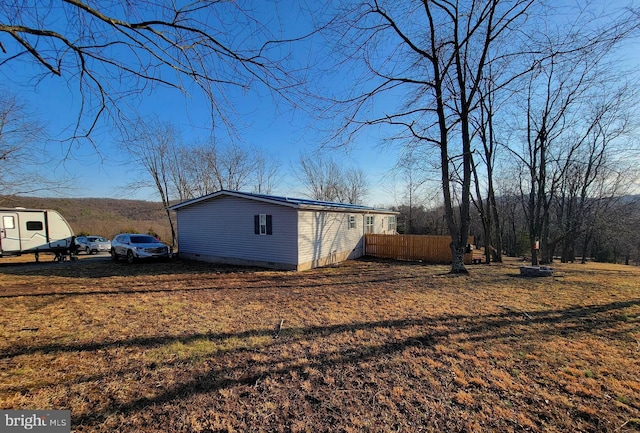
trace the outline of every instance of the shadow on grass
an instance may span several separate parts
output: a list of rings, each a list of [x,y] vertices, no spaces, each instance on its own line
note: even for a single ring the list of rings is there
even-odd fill
[[[627,301],[543,311],[519,311],[509,310],[502,313],[479,315],[449,315],[412,319],[386,320],[284,329],[280,337],[258,349],[269,352],[265,360],[257,361],[248,357],[238,358],[231,368],[218,360],[224,356],[240,355],[246,348],[217,353],[207,359],[216,365],[203,371],[198,371],[176,386],[161,390],[155,397],[142,397],[127,403],[112,401],[107,408],[97,413],[85,413],[73,417],[73,425],[94,426],[104,422],[113,413],[126,416],[149,406],[160,405],[174,400],[230,388],[239,385],[254,385],[267,377],[277,378],[281,375],[295,373],[302,375],[307,368],[319,369],[339,367],[375,360],[413,348],[430,350],[437,344],[446,344],[451,341],[460,342],[529,340],[543,338],[576,336],[583,333],[604,335],[608,338],[621,338],[638,330],[638,322],[628,322],[623,310],[640,305],[640,298]],[[274,335],[272,328],[231,333],[202,333],[179,336],[164,336],[118,340],[86,344],[51,344],[17,349],[1,355],[0,359],[5,360],[18,356],[38,353],[48,353],[95,351],[118,347],[148,349],[179,342],[185,344],[202,339],[220,341],[232,338],[241,339]],[[290,343],[307,342],[343,333],[355,333],[362,330],[412,330],[416,331],[412,336],[404,338],[390,337],[382,344],[350,344],[337,351],[329,350],[321,351],[302,366],[293,355],[282,355],[290,351],[278,350]],[[17,392],[29,392],[34,390],[15,387],[10,390]],[[87,381],[105,380],[105,377],[85,377]],[[110,371],[109,376],[122,376],[123,371]],[[399,333],[379,333],[381,335],[402,335]],[[618,329],[620,324],[627,324],[625,329]],[[141,365],[141,369],[149,366]]]
[[[145,273],[133,273],[125,275],[133,278],[146,275],[159,276],[208,274],[212,276],[206,281],[211,284],[204,287],[193,287],[157,288],[134,285],[130,288],[115,287],[111,289],[93,289],[90,285],[85,289],[80,290],[67,288],[61,285],[59,290],[46,290],[4,287],[0,289],[0,298],[37,297],[53,296],[58,297],[67,297],[101,295],[123,295],[153,293],[171,293],[225,290],[261,290],[268,286],[270,290],[294,290],[299,291],[327,287],[351,286],[355,281],[359,286],[385,283],[396,284],[400,281],[409,283],[413,280],[419,281],[424,280],[425,275],[397,274],[382,276],[378,269],[360,270],[354,274],[349,267],[335,267],[341,272],[331,273],[322,272],[322,280],[316,279],[310,284],[309,274],[305,272],[297,273],[231,266],[221,267],[202,267],[200,263],[175,261],[170,264],[160,265],[162,272],[153,270],[158,269],[153,263],[128,265],[112,264],[125,267],[133,272],[140,271]],[[109,275],[116,276],[114,272],[97,272],[90,276],[82,275],[83,269],[74,276],[80,278],[105,278]],[[235,274],[245,274],[241,283],[233,283],[228,280]],[[41,277],[52,275],[44,272],[35,274]],[[70,277],[67,272],[61,272],[60,276]],[[33,272],[22,273],[18,275],[33,275]],[[107,262],[105,266],[111,268]]]
[[[562,325],[562,327],[553,327],[542,333],[562,335],[573,333],[592,332],[609,328],[618,323],[628,321],[627,317],[623,314],[598,318],[599,314],[620,310],[640,305],[640,299],[623,302],[614,302],[606,304],[546,311],[516,311],[510,310],[500,314],[491,314],[478,316],[452,315],[414,319],[389,320],[299,328],[286,328],[282,337],[300,335],[299,339],[304,339],[344,332],[354,332],[360,330],[369,330],[378,328],[397,329],[421,326],[432,328],[446,327],[447,331],[430,334],[430,338],[442,338],[451,335],[448,329],[452,328],[471,335],[466,339],[472,341],[477,340],[500,339],[506,336],[514,336],[512,327],[519,324],[526,325]],[[173,343],[187,344],[200,339],[223,340],[234,338],[240,339],[273,335],[273,329],[251,330],[236,333],[202,333],[179,336],[144,337],[95,343],[48,344],[10,350],[0,355],[0,360],[37,353],[77,352],[102,350],[117,347],[128,347],[151,348]],[[505,335],[494,333],[506,327],[510,327]]]
[[[52,276],[74,278],[101,278],[119,276],[150,276],[172,274],[229,273],[251,273],[264,270],[260,268],[225,265],[183,260],[177,258],[166,260],[153,260],[141,261],[131,264],[123,260],[113,261],[110,256],[94,256],[72,261],[58,262],[0,263],[0,272],[4,274],[27,276]]]
[[[240,290],[247,291],[264,289],[265,287],[257,282],[253,285],[245,285],[233,287],[222,280],[219,285],[203,287],[185,287],[161,289],[138,288],[105,290],[98,290],[88,289],[81,291],[55,291],[33,292],[15,290],[8,294],[3,294],[0,288],[0,298],[39,297],[53,296],[62,298],[80,296],[103,295],[124,295],[154,293],[169,293],[192,292],[214,291],[225,290]],[[276,287],[269,287],[270,290],[285,290],[296,289],[305,290],[326,287],[337,287],[341,285],[351,285],[351,283],[345,282],[327,281],[329,282],[316,282],[312,284],[294,283],[281,284]],[[406,276],[400,277],[394,276],[383,278],[361,278],[356,281],[360,284],[396,283],[399,281],[422,280],[423,278],[419,276]],[[344,277],[336,275],[335,278]]]
[[[403,339],[395,339],[382,344],[349,346],[339,351],[326,351],[320,353],[304,365],[296,364],[297,359],[280,355],[280,350],[271,351],[277,356],[267,361],[257,361],[246,359],[233,367],[212,368],[197,374],[178,386],[165,390],[154,398],[141,398],[125,404],[113,404],[104,412],[96,414],[86,414],[74,419],[74,424],[93,425],[103,422],[110,414],[117,413],[125,416],[149,406],[158,405],[200,394],[218,391],[240,385],[254,386],[267,377],[277,377],[295,372],[301,377],[308,368],[321,370],[326,368],[339,367],[375,360],[399,353],[410,348],[432,349],[436,344],[446,344],[448,340],[455,338],[457,342],[472,341],[508,341],[514,339],[542,338],[557,335],[565,337],[582,333],[612,332],[621,323],[626,321],[623,314],[605,314],[640,305],[640,298],[626,302],[614,302],[606,304],[546,311],[519,312],[515,311],[477,316],[458,315],[404,320],[392,320],[289,329],[285,332],[280,340],[274,340],[275,346],[303,340],[307,341],[342,333],[353,333],[359,330],[425,328],[425,332]],[[185,342],[200,338],[227,338],[231,336],[268,335],[269,330],[238,334],[196,335],[175,340]],[[624,333],[637,332],[637,327]],[[152,340],[146,343],[159,344]],[[133,342],[120,342],[126,344]]]
[[[176,275],[184,275],[208,273],[217,274],[231,274],[235,273],[248,274],[260,274],[261,272],[280,273],[287,276],[294,274],[304,275],[306,271],[298,273],[290,271],[280,271],[264,268],[218,264],[180,259],[176,258],[162,261],[142,261],[130,264],[123,260],[113,261],[109,255],[84,257],[78,260],[61,262],[53,262],[49,261],[37,263],[33,262],[21,263],[10,262],[6,263],[0,262],[0,273],[12,275],[43,277],[51,276],[73,278],[88,278],[95,279],[118,276],[129,277],[139,276]],[[382,260],[368,257],[352,260],[356,262],[373,263],[396,268],[401,267],[426,267],[435,265],[413,262]],[[321,269],[341,269],[341,263]],[[377,268],[371,270],[378,272]]]

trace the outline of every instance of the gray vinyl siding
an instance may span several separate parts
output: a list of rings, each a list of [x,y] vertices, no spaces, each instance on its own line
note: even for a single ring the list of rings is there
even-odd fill
[[[373,233],[380,234],[395,234],[395,231],[389,231],[389,214],[375,213],[365,213],[329,212],[299,210],[298,222],[298,263],[319,263],[330,257],[348,257],[352,259],[363,255],[363,236],[365,232],[365,216],[374,216],[373,227]],[[356,228],[349,229],[349,215],[355,216]]]
[[[223,196],[214,199],[179,209],[177,213],[179,248],[179,253],[196,254],[216,257],[235,258],[254,261],[297,264],[297,226],[296,209],[237,197]],[[272,215],[272,235],[258,235],[254,233],[254,216],[259,214]]]
[[[389,221],[390,215],[386,214],[374,214],[374,228],[373,233],[378,234],[396,234],[396,230],[389,230]],[[397,220],[396,223],[397,225]]]
[[[337,212],[311,211],[300,210],[298,220],[298,257],[299,263],[318,262],[325,258],[347,252],[352,258],[362,256],[363,219],[362,214]],[[349,215],[356,215],[356,227],[349,230]]]

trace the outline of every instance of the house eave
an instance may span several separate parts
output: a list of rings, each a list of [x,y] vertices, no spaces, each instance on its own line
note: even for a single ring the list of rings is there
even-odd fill
[[[278,197],[260,194],[253,194],[227,190],[222,190],[200,197],[179,203],[169,207],[169,210],[175,211],[224,196],[241,198],[266,203],[287,207],[300,210],[349,213],[368,214],[374,213],[379,214],[397,215],[399,212],[387,210],[355,205],[324,202],[310,203],[306,203],[307,200],[284,197]]]
[[[167,208],[170,210],[175,211],[207,201],[215,199],[224,196],[228,196],[241,198],[273,204],[293,208],[298,208],[299,205],[295,203],[288,203],[259,196],[255,196],[233,191],[225,190],[221,190],[216,192],[200,197],[176,204]]]
[[[381,214],[396,215],[400,213],[396,211],[372,208],[355,208],[335,206],[304,205],[299,205],[297,209],[304,210],[319,211],[334,212],[347,213],[370,214]]]

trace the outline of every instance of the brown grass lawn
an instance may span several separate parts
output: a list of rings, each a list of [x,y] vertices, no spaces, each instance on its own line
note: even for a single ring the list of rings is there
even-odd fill
[[[362,260],[300,273],[266,271],[181,262],[128,264],[87,256],[76,262],[21,264],[16,260],[0,261],[0,409],[70,409],[74,432],[499,432],[640,432],[640,268],[597,264],[556,264],[554,278],[525,279],[518,276],[518,263],[471,267],[471,276],[448,276],[448,267]],[[273,330],[282,321],[282,329],[276,339]]]

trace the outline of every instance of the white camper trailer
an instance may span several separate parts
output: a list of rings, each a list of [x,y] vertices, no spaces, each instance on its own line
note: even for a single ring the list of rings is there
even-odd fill
[[[41,253],[46,252],[55,254],[57,260],[63,260],[67,255],[71,256],[75,253],[74,236],[73,230],[65,219],[57,212],[53,210],[14,208],[0,208],[0,257],[9,256],[16,256],[28,253],[34,253],[37,262]]]

